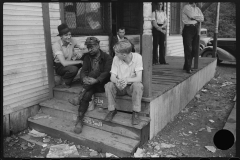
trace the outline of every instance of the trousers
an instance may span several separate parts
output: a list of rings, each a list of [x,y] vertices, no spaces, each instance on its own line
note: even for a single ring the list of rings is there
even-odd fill
[[[101,85],[97,83],[98,84],[90,85],[83,85],[83,87],[86,91],[84,95],[83,96],[82,100],[80,102],[79,109],[78,107],[78,112],[80,112],[84,115],[86,112],[88,108],[89,104],[89,103],[92,99],[92,95],[98,92],[104,92],[104,85]],[[91,71],[88,76],[96,79],[101,73],[98,71]]]
[[[65,84],[70,85],[72,82],[75,76],[77,75],[78,71],[82,66],[82,64],[73,65],[67,66],[64,67],[61,63],[55,63],[55,70],[58,75],[62,77],[65,83]]]
[[[127,95],[132,96],[132,101],[133,111],[138,112],[142,111],[141,110],[141,101],[143,93],[143,84],[139,82],[132,83],[131,85],[127,85],[123,90],[119,90],[116,86],[116,84],[112,82],[107,82],[109,83],[105,84],[105,93],[107,97],[108,101],[108,110],[111,111],[115,110],[116,106],[116,95],[123,96],[123,95]]]
[[[158,63],[158,61],[161,65],[162,64],[166,63],[165,56],[165,43],[164,45],[165,39],[165,34],[160,31],[159,31],[153,27],[152,31],[153,39],[153,63]],[[158,55],[158,46],[159,48],[159,58]],[[160,26],[162,25],[157,25]]]
[[[182,34],[183,39],[184,53],[184,60],[185,60],[183,68],[186,70],[190,70],[192,65],[192,61],[195,54],[197,54],[197,50],[198,48],[197,44],[198,36],[198,31],[196,26],[184,26],[184,28]]]

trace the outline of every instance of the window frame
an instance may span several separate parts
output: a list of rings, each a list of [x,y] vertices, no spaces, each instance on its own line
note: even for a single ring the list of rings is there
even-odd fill
[[[182,27],[181,16],[182,3],[178,2],[170,2],[170,18],[169,16],[170,22],[169,31],[169,35],[177,35],[181,34]],[[175,4],[175,16],[173,19],[173,4]],[[174,25],[175,28],[173,28],[172,24],[173,25],[174,23],[175,27]],[[177,19],[177,23],[176,21]],[[174,31],[172,30],[174,29]]]
[[[101,14],[102,24],[103,28],[95,30],[91,29],[80,29],[76,27],[77,28],[70,28],[71,32],[73,37],[76,37],[84,35],[88,36],[89,35],[109,35],[110,31],[110,12],[110,4],[106,2],[99,2],[101,5]],[[60,18],[62,23],[66,23],[66,18],[65,14],[66,12],[64,7],[65,5],[65,3],[70,3],[68,2],[62,2],[64,3],[60,3],[61,15],[60,13],[61,18]],[[72,2],[74,7],[78,6],[77,5],[76,3],[86,3],[84,2]],[[97,3],[95,2],[88,2],[91,3]],[[76,12],[76,8],[75,11],[73,12]]]

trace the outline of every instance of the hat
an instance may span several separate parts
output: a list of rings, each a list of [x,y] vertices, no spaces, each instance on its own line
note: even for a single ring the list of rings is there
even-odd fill
[[[90,45],[99,44],[100,41],[95,37],[88,37],[85,42],[85,45]]]
[[[67,25],[68,24],[63,23],[62,24],[58,26],[58,30],[59,34],[56,36],[60,36],[65,34],[69,32],[70,30]]]

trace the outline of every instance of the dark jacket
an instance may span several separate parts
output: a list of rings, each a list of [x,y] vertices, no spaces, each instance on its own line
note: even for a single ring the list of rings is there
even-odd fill
[[[114,57],[115,55],[115,53],[113,47],[118,41],[118,37],[116,36],[115,35],[112,39],[111,45],[112,43],[111,48],[111,53],[112,51],[111,56]],[[127,40],[130,42],[132,46],[132,51],[130,52],[135,52],[134,44],[129,40],[127,39],[129,38],[125,37],[123,38]]]
[[[112,64],[112,57],[108,54],[104,52],[100,49],[100,58],[99,65],[101,74],[95,79],[99,80],[100,84],[103,85],[110,81],[110,72]],[[88,74],[91,72],[91,66],[90,55],[88,54],[86,54],[84,58],[82,69],[80,74],[80,78],[82,81],[84,77],[89,75]]]

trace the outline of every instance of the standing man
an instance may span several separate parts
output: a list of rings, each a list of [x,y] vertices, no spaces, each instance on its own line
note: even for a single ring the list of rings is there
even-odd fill
[[[79,105],[77,122],[76,123],[74,130],[75,133],[80,134],[82,131],[83,122],[82,121],[85,114],[87,110],[93,94],[97,92],[104,92],[104,86],[110,79],[110,73],[112,62],[112,57],[108,54],[104,52],[100,49],[99,42],[100,42],[97,38],[93,37],[88,37],[86,40],[85,44],[89,50],[88,54],[85,55],[82,69],[80,75],[80,79],[82,80],[83,84],[83,89],[84,90],[80,91],[80,95],[74,98],[68,100],[71,104],[75,105]]]
[[[55,70],[58,75],[62,76],[64,83],[63,81],[62,87],[67,88],[69,88],[74,78],[77,74],[79,69],[82,67],[83,62],[80,58],[83,56],[81,53],[77,53],[79,54],[74,53],[74,47],[81,48],[77,43],[76,41],[71,38],[71,34],[70,30],[67,25],[63,23],[64,24],[62,24],[58,26],[58,30],[59,34],[57,35],[61,37],[61,38],[53,44],[52,49],[53,50],[54,62]]]
[[[111,47],[112,53],[112,57],[116,56],[115,55],[115,51],[113,50],[113,46],[118,42],[120,41],[127,40],[131,43],[132,47],[132,48],[131,52],[135,52],[134,45],[135,44],[133,44],[129,41],[127,37],[125,37],[125,28],[123,27],[119,27],[117,34],[117,36],[114,36],[112,39],[112,43]]]
[[[182,33],[184,49],[184,57],[185,61],[184,63],[183,70],[186,70],[187,73],[191,74],[192,70],[191,69],[192,64],[192,60],[195,54],[197,54],[197,50],[200,48],[197,46],[198,36],[198,22],[202,22],[204,21],[204,17],[200,9],[196,6],[196,2],[190,2],[186,5],[185,5],[182,11],[182,20],[184,24],[184,27]]]
[[[153,43],[153,65],[158,64],[158,63],[166,65],[167,64],[165,58],[165,38],[167,23],[167,17],[165,11],[164,13],[164,9],[163,2],[158,2],[157,4],[157,8],[152,14],[152,23],[153,29],[152,27]],[[158,47],[159,49],[159,59],[158,56]]]
[[[111,121],[116,113],[117,113],[116,106],[116,95],[127,95],[125,94],[132,96],[132,107],[133,105],[132,124],[136,126],[140,122],[138,113],[141,111],[141,102],[143,91],[142,76],[143,64],[142,60],[142,56],[138,53],[131,52],[132,48],[131,44],[128,40],[125,40],[117,42],[113,48],[116,54],[116,56],[114,57],[112,66],[111,71],[111,79],[110,77],[111,82],[108,82],[105,86],[105,91],[108,101],[108,108],[109,112],[105,118],[105,121]]]

